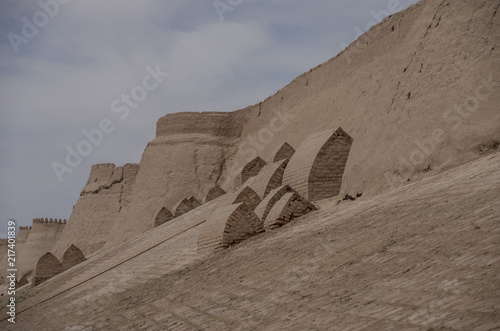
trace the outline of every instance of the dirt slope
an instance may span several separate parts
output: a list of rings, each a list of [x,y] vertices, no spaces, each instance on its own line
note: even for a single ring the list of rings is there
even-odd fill
[[[500,326],[499,276],[500,272],[500,152],[462,166],[391,192],[361,201],[337,203],[335,199],[322,200],[319,210],[293,223],[203,259],[193,258],[189,250],[176,249],[192,235],[189,231],[111,271],[20,315],[15,326],[2,323],[5,330],[173,330],[248,330],[252,329],[311,330],[493,330]],[[123,258],[122,251],[131,249],[131,245],[120,245],[50,280],[41,286],[20,294],[25,299],[18,308],[27,307],[102,270]],[[161,236],[154,234],[156,229],[145,233],[135,245],[145,247],[187,228],[193,222],[171,228]]]

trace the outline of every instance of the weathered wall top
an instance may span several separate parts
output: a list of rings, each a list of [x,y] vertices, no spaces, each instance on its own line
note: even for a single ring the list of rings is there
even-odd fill
[[[180,134],[207,134],[216,136],[235,137],[239,137],[248,119],[245,115],[248,111],[244,109],[236,112],[185,112],[169,114],[157,120],[156,137]]]

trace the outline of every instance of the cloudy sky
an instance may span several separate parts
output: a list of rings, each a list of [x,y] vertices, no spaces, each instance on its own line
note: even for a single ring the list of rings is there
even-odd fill
[[[165,0],[0,0],[0,236],[5,236],[7,219],[14,218],[21,225],[31,225],[31,219],[39,217],[68,218],[88,177],[91,164],[139,162],[147,142],[154,139],[156,119],[168,113],[183,111],[231,111],[262,101],[302,73],[334,56],[370,26],[390,13],[407,7],[417,0]],[[83,131],[91,132],[103,123],[114,131],[96,137],[97,144],[89,146]],[[77,150],[87,154],[79,160],[73,158],[71,166],[65,161],[69,150]],[[127,94],[134,94],[137,101],[122,99]],[[58,178],[53,165],[60,165]]]

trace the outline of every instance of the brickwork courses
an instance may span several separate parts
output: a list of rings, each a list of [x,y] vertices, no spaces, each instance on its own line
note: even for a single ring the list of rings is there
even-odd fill
[[[264,166],[268,163],[258,156],[257,157],[246,164],[242,169],[240,173],[236,176],[234,188],[236,189],[240,188],[243,184],[245,184],[248,179],[257,175]]]
[[[203,203],[206,203],[215,199],[227,193],[221,188],[218,186],[216,186],[209,190],[209,191],[206,195],[203,201]]]
[[[264,199],[269,193],[271,191],[278,187],[282,186],[282,180],[285,169],[288,163],[288,160],[280,160],[280,161],[273,163],[265,165],[258,174],[247,181],[246,185],[252,188],[256,192],[260,199]]]
[[[245,203],[240,203],[227,206],[211,214],[206,223],[210,226],[209,230],[200,235],[198,242],[198,250],[225,248],[243,241],[260,231],[262,224],[260,220],[255,214]]]
[[[342,182],[342,178],[352,142],[352,138],[339,127],[333,134],[328,130],[316,133],[309,136],[297,149],[287,166],[283,178],[283,184],[288,184],[298,192],[303,197],[311,201],[319,200],[335,196],[339,193]]]
[[[264,227],[266,231],[274,229],[286,224],[295,219],[305,215],[306,214],[317,209],[315,206],[303,198],[296,192],[287,192],[277,201],[271,209],[264,222]]]
[[[294,153],[295,153],[295,149],[290,145],[286,142],[285,142],[276,153],[274,157],[273,162],[277,162],[285,159],[290,160]]]
[[[254,210],[262,200],[261,199],[255,191],[250,187],[246,186],[240,190],[235,199],[233,202],[234,204],[239,203],[245,203],[249,209],[250,210]]]
[[[174,218],[174,215],[165,207],[163,207],[157,214],[154,221],[154,227],[158,226]]]
[[[298,330],[494,330],[498,328],[500,303],[497,293],[500,262],[498,213],[500,190],[498,173],[500,156],[494,159],[486,158],[371,199],[338,203],[331,200],[322,200],[318,211],[304,216],[302,222],[294,222],[217,254],[205,255],[196,249],[196,240],[203,229],[195,228],[134,260],[70,291],[19,315],[15,326],[5,321],[0,326],[4,330],[170,330],[271,330],[275,329]],[[139,252],[153,244],[194,224],[220,205],[221,197],[209,205],[205,205],[96,256],[49,280],[35,289],[23,289],[18,293],[28,298],[17,307],[23,309],[86,279]]]
[[[174,217],[178,217],[184,214],[189,211],[194,209],[200,206],[201,204],[196,198],[192,197],[188,198],[186,198],[179,202],[175,208]]]
[[[288,192],[296,192],[288,185],[284,185],[277,188],[270,192],[262,202],[256,207],[255,211],[256,215],[260,218],[262,222],[265,222],[267,216],[271,209],[275,204],[279,200],[280,200],[282,196]]]

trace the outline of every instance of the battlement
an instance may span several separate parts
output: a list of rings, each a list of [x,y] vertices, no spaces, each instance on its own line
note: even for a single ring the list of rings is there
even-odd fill
[[[66,219],[46,218],[36,218],[34,219],[33,220],[33,224],[38,223],[49,223],[62,224],[66,224],[67,222],[67,220]]]

